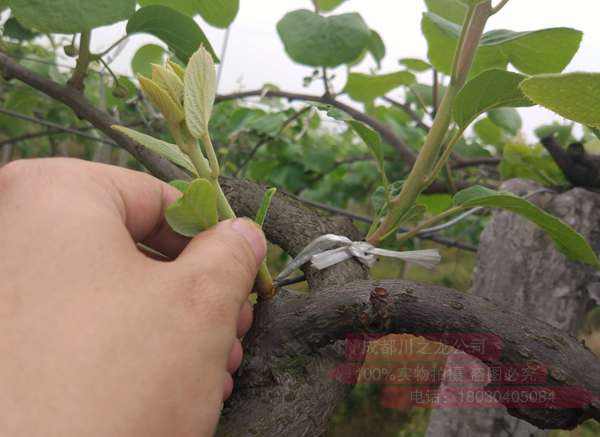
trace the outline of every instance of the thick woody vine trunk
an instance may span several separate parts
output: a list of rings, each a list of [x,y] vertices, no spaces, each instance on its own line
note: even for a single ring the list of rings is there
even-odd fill
[[[514,310],[546,322],[559,329],[576,334],[590,301],[586,286],[596,280],[593,269],[569,261],[556,250],[552,242],[543,236],[539,229],[514,214],[507,212],[496,212],[482,235],[474,281],[473,293],[507,305]],[[542,436],[548,433],[507,414],[504,408],[465,408],[461,409],[438,409],[432,412],[428,433],[428,437],[477,436]],[[600,195],[578,188],[560,194],[546,193],[537,195],[532,200],[546,210],[573,226],[589,240],[596,250],[600,249]],[[525,194],[541,189],[537,184],[522,180],[511,180],[505,184],[504,188],[517,194]],[[464,355],[450,355],[446,368],[450,373],[455,366],[466,366]],[[477,359],[469,358],[469,366],[485,367]],[[441,386],[442,393],[448,386]]]

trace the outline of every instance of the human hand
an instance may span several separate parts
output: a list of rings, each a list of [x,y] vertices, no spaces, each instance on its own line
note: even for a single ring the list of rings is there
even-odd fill
[[[119,168],[75,160],[54,158],[11,163],[0,170],[0,279],[0,436],[190,436],[213,435],[223,401],[233,390],[232,374],[239,366],[243,355],[240,339],[251,326],[252,309],[247,300],[259,266],[266,253],[266,242],[258,227],[244,219],[223,222],[190,241],[175,234],[164,221],[163,210],[181,194],[174,188],[148,175]],[[140,253],[135,242],[141,242],[175,260],[159,261]]]

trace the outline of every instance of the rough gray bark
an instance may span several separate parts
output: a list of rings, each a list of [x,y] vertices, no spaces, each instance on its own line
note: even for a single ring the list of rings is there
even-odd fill
[[[473,294],[492,299],[526,315],[540,319],[557,328],[575,335],[591,300],[586,287],[597,279],[594,270],[581,264],[570,262],[556,250],[553,244],[533,225],[510,212],[496,212],[482,235],[474,281]],[[465,408],[460,410],[448,409],[438,409],[432,412],[428,433],[429,437],[476,435],[481,436],[542,436],[548,433],[525,422],[508,415],[504,409]],[[600,195],[578,188],[562,194],[540,194],[532,200],[546,210],[570,224],[594,244],[597,252],[600,248]],[[504,188],[518,194],[531,193],[541,187],[529,181],[513,180],[505,183]],[[452,368],[460,358],[460,364],[465,364],[465,359],[451,354],[446,368]],[[484,366],[473,359],[470,365]]]

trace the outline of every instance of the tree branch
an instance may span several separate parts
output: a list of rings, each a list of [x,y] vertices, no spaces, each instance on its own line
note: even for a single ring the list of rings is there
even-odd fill
[[[403,142],[388,126],[358,110],[329,96],[320,96],[280,91],[266,91],[262,89],[217,96],[216,103],[229,100],[242,99],[253,97],[278,97],[290,100],[313,102],[330,105],[345,112],[355,119],[364,123],[380,133],[385,140],[396,149],[406,166],[410,166],[414,163],[416,158],[410,147]]]
[[[113,130],[112,126],[118,122],[104,112],[98,109],[86,99],[82,93],[73,87],[59,84],[20,65],[4,53],[0,53],[0,68],[6,77],[13,77],[42,92],[52,98],[70,107],[79,117],[88,121],[110,138],[132,154],[137,159],[146,166],[146,168],[156,176],[164,180],[169,181],[176,179],[184,179],[188,177],[187,173],[132,140],[125,135]]]
[[[452,169],[454,170],[477,166],[497,166],[501,162],[501,158],[488,157],[490,158],[478,158],[467,160],[462,160],[451,165]]]
[[[415,121],[417,126],[424,130],[425,132],[429,131],[431,127],[423,122],[416,112],[411,108],[409,104],[400,102],[384,95],[383,100],[403,110],[409,117]]]
[[[326,371],[345,361],[342,339],[352,332],[409,332],[428,337],[443,332],[490,333],[502,339],[503,348],[501,360],[479,356],[486,364],[538,362],[549,368],[551,388],[570,386],[587,390],[591,397],[570,398],[565,400],[582,402],[580,408],[513,409],[509,412],[541,427],[570,428],[589,417],[600,418],[600,362],[574,338],[532,318],[505,310],[487,300],[439,287],[395,281],[365,281],[366,271],[358,261],[350,260],[323,271],[305,268],[311,292],[302,294],[284,291],[271,301],[261,301],[256,308],[253,328],[245,338],[246,359],[237,379],[237,388],[222,417],[220,435],[273,435],[304,436],[322,434],[333,411],[351,386],[337,383]],[[5,72],[67,105],[129,151],[151,171],[163,179],[186,178],[184,172],[111,129],[116,120],[96,109],[79,91],[55,83],[24,68],[0,52],[0,66]],[[356,239],[361,237],[348,219],[321,216],[309,207],[279,192],[274,198],[264,229],[269,239],[293,256],[313,239],[325,233],[336,233]],[[264,189],[253,183],[234,179],[223,179],[223,188],[239,216],[253,216],[260,205]],[[468,353],[478,356],[472,349]]]

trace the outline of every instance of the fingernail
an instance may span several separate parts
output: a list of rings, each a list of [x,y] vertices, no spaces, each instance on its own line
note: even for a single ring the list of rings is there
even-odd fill
[[[256,223],[248,219],[241,218],[233,221],[232,228],[247,240],[254,252],[256,258],[257,264],[261,263],[266,255],[267,250],[265,237],[262,231]]]

